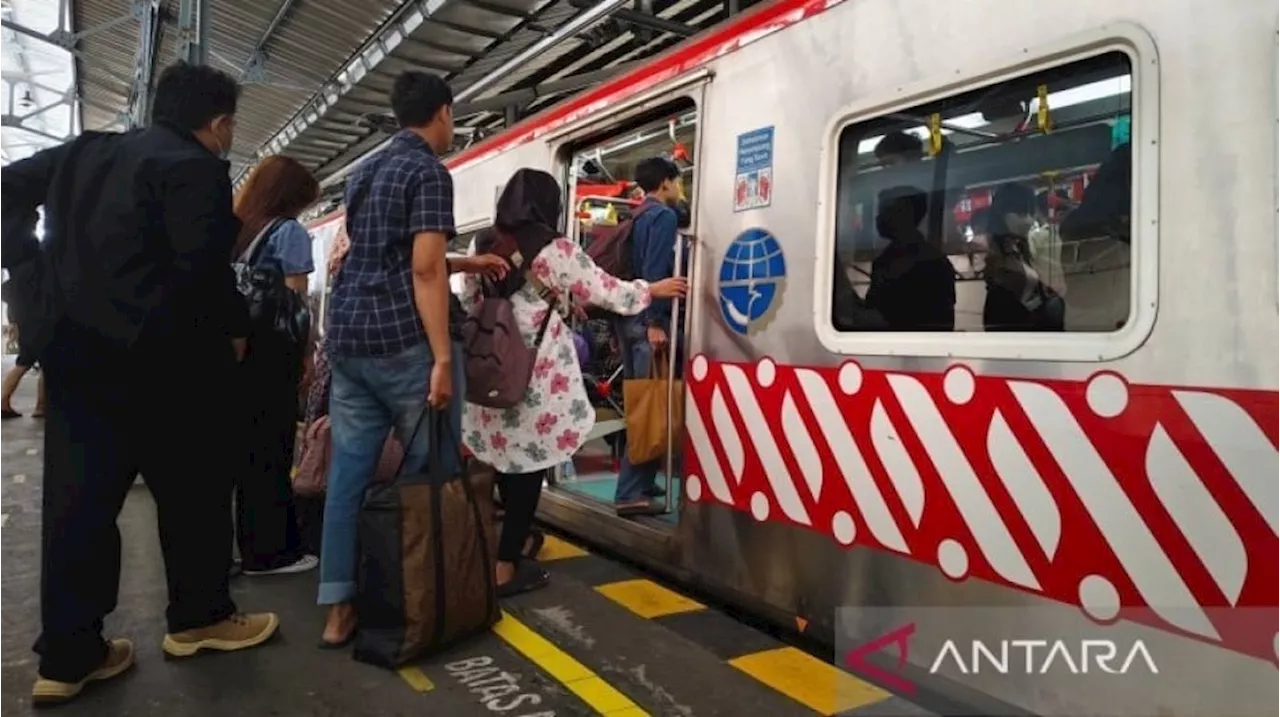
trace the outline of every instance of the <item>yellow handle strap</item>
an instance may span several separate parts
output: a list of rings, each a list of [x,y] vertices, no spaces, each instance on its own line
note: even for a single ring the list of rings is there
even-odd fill
[[[929,120],[929,143],[928,152],[929,156],[935,156],[942,151],[943,142],[943,136],[941,130],[941,124],[942,122],[940,113],[934,113]]]
[[[1040,84],[1037,89],[1038,106],[1037,109],[1037,121],[1039,130],[1043,133],[1047,134],[1053,132],[1053,124],[1048,99],[1048,87],[1044,84]]]

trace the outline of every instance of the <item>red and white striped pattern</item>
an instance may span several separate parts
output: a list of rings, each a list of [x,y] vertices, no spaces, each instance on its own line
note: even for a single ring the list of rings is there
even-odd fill
[[[1081,606],[1095,620],[1131,619],[1275,661],[1276,613],[1265,631],[1254,621],[1233,620],[1231,608],[1276,607],[1278,562],[1277,393],[1134,385],[1113,372],[1100,372],[1085,382],[982,377],[959,365],[940,375],[865,371],[854,361],[833,368],[780,366],[767,357],[754,364],[720,363],[696,356],[687,381],[688,499],[717,502],[751,513],[757,520],[785,522],[823,532],[842,544],[882,548],[937,566],[952,580],[979,578]]]

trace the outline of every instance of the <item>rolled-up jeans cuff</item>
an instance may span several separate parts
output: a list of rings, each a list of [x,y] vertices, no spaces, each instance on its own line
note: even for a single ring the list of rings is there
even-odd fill
[[[354,601],[357,590],[356,582],[323,582],[319,584],[317,605],[330,605],[348,603]]]

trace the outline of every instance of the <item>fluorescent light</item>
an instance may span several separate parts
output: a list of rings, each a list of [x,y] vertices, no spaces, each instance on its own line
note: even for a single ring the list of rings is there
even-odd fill
[[[1119,77],[1095,82],[1049,94],[1047,99],[1050,109],[1054,110],[1112,97],[1124,96],[1131,91],[1131,76],[1125,75]],[[944,120],[945,124],[963,129],[977,129],[988,124],[981,113],[972,113],[951,119]],[[858,154],[870,154],[884,136],[878,135],[859,141]],[[927,139],[930,133],[925,126],[917,126],[903,131],[922,139]],[[1039,106],[1039,98],[1033,98],[1030,104],[1030,112],[1035,113]],[[944,136],[952,134],[952,130],[944,128],[940,131]]]
[[[418,9],[414,9],[405,19],[401,25],[402,30],[406,36],[423,23],[424,19],[423,13]]]
[[[388,32],[381,42],[384,47],[386,52],[390,52],[404,40],[403,36],[397,27],[393,27]]]

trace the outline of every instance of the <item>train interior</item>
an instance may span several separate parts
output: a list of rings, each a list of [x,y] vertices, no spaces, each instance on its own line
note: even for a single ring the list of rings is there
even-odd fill
[[[943,330],[966,331],[1037,330],[1108,332],[1123,328],[1130,310],[1129,185],[1131,68],[1127,54],[1111,52],[848,126],[841,133],[837,212],[837,273],[832,319],[838,330]],[[873,291],[877,278],[902,275],[888,266],[902,242],[886,234],[917,235],[943,251],[954,273],[954,327],[918,326],[895,310],[880,312],[888,295],[905,302],[899,290]],[[1034,278],[1065,301],[1065,319],[1055,328],[1002,324],[990,310],[988,295],[1012,274]],[[918,198],[914,230],[893,230],[886,200],[898,207],[913,195]],[[1011,231],[1007,221],[1011,213],[1025,216],[1025,226]],[[929,293],[903,286],[907,295]]]
[[[697,139],[696,112],[693,102],[680,102],[576,146],[570,160],[568,229],[582,245],[588,245],[598,232],[614,230],[643,201],[644,193],[633,180],[636,164],[657,155],[672,160],[682,171],[682,185],[686,199],[676,209],[687,218],[696,182],[695,152]],[[597,421],[588,441],[571,463],[561,467],[550,483],[554,493],[576,504],[593,506],[596,510],[611,511],[620,470],[625,429],[621,346],[609,316],[590,313],[573,318],[584,379]],[[664,532],[672,529],[678,521],[681,491],[678,471],[660,470],[656,486],[666,495],[664,514],[636,519]]]

